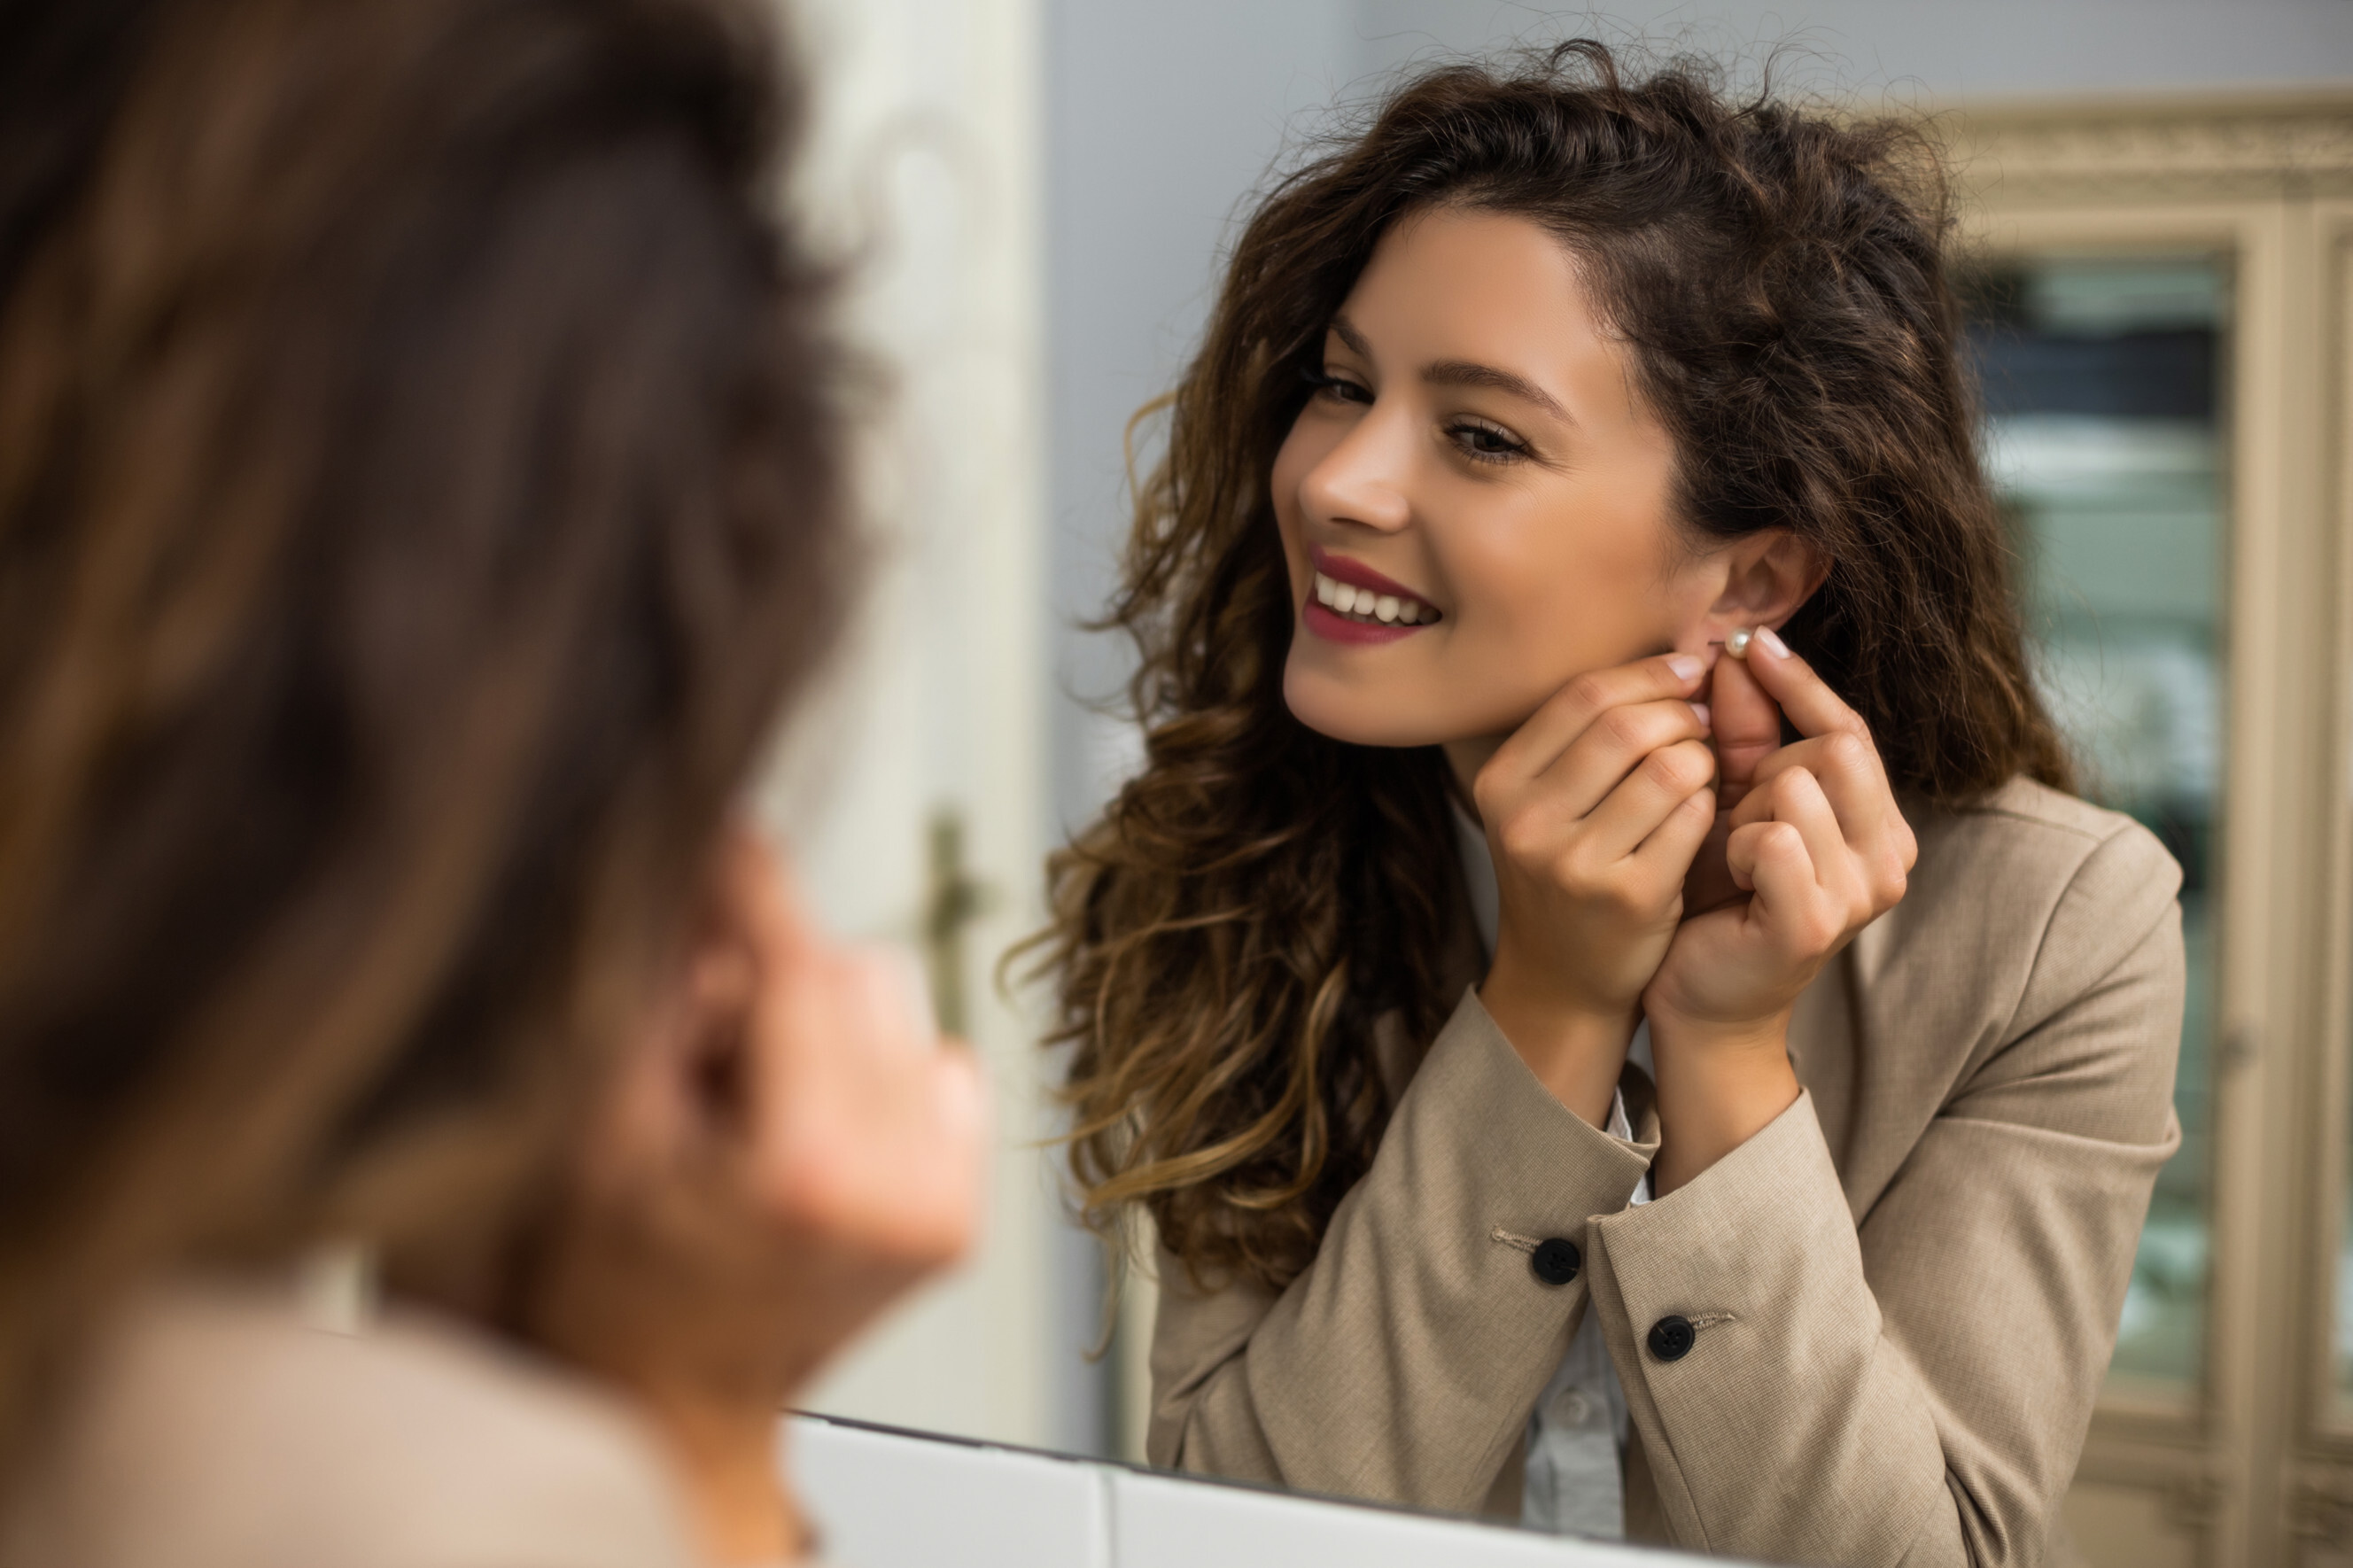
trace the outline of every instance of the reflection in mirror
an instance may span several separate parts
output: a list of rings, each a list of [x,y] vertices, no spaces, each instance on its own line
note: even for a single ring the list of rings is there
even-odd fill
[[[2216,926],[2211,873],[2219,852],[2219,765],[2223,751],[2225,515],[2221,487],[2221,355],[2232,299],[2225,263],[2208,256],[2045,257],[2008,262],[1970,280],[1968,334],[1987,406],[1987,458],[2025,568],[2021,594],[2040,683],[2083,766],[2084,793],[2149,826],[2179,861],[2189,984],[2175,1098],[2184,1142],[2159,1175],[2126,1300],[2109,1391],[2126,1397],[2189,1398],[2203,1365],[2209,1239],[2211,1086]]]
[[[2112,699],[2078,689],[2115,611],[2163,700],[2172,660],[2211,658],[2211,605],[2152,568],[2068,619],[2066,579],[2116,542],[2116,501],[2062,504],[2068,456],[2147,468],[2150,433],[2072,416],[2213,417],[2202,382],[2188,410],[2087,404],[2075,339],[2137,353],[2179,279],[2037,280],[2012,334],[2022,374],[2053,358],[2060,390],[2002,410],[2015,481],[2006,513],[1985,480],[1937,212],[1919,202],[1913,127],[1751,111],[1686,69],[1648,70],[1592,44],[1414,76],[1248,216],[1201,349],[1177,384],[1161,468],[1143,485],[1116,620],[1138,647],[1145,767],[1054,862],[1047,961],[1058,986],[1080,1187],[1107,1229],[1143,1206],[1159,1241],[1148,1457],[1188,1472],[1774,1559],[1987,1561],[2046,1541],[2100,1393],[2152,1187],[2174,1150],[2184,963],[2174,843],[2211,820],[2212,727],[2147,739],[2096,720]],[[2015,613],[2011,564],[2021,527],[2038,526],[2032,648]],[[2211,373],[2213,321],[2151,351]]]

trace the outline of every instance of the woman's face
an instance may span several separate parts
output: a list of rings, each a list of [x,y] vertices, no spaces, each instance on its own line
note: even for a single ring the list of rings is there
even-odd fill
[[[1725,563],[1693,550],[1668,514],[1675,453],[1668,433],[1638,398],[1630,353],[1599,314],[1570,250],[1523,217],[1437,208],[1400,223],[1382,241],[1325,336],[1323,383],[1299,415],[1273,466],[1272,491],[1297,616],[1283,689],[1292,712],[1316,731],[1354,743],[1409,746],[1502,737],[1577,675],[1679,647],[1696,652],[1724,635]]]

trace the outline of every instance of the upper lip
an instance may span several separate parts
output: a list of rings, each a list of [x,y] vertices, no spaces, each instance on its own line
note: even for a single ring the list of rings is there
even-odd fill
[[[1329,553],[1319,546],[1311,546],[1311,562],[1315,571],[1338,582],[1427,605],[1430,603],[1427,595],[1395,581],[1355,560]]]

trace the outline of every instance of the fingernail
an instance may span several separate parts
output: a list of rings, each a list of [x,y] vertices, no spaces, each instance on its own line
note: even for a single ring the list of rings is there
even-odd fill
[[[1755,634],[1757,640],[1762,643],[1772,655],[1778,658],[1788,658],[1790,651],[1780,637],[1770,627],[1758,627]]]
[[[1704,662],[1696,656],[1678,653],[1670,657],[1666,661],[1669,668],[1682,680],[1695,679],[1705,668]]]
[[[1696,702],[1690,704],[1703,730],[1710,729],[1712,725],[1711,710],[1707,704]]]

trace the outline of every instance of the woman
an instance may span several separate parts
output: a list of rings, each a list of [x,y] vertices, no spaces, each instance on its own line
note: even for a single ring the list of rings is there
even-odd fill
[[[2063,745],[2031,685],[1957,351],[1947,219],[1934,160],[1914,132],[1728,101],[1687,68],[1630,84],[1600,47],[1577,43],[1514,71],[1443,68],[1404,87],[1360,134],[1276,187],[1242,234],[1204,345],[1176,395],[1166,461],[1143,496],[1114,618],[1138,639],[1147,766],[1052,870],[1077,1173],[1101,1221],[1141,1205],[1160,1237],[1151,1457],[1166,1465],[1776,1560],[1851,1564],[2030,1563],[2045,1556],[2106,1363],[2155,1173],[2179,1141],[2168,1103],[2183,987],[2174,866],[2149,833],[2072,797]]]
[[[796,117],[764,31],[718,0],[59,0],[0,12],[0,1559],[30,1564],[673,1564],[797,1558],[807,1537],[775,1468],[779,1407],[881,1306],[962,1250],[973,1222],[979,1109],[967,1061],[939,1050],[891,972],[807,931],[768,851],[731,822],[774,722],[820,659],[849,584],[835,366],[822,279],[772,207],[774,145]]]

